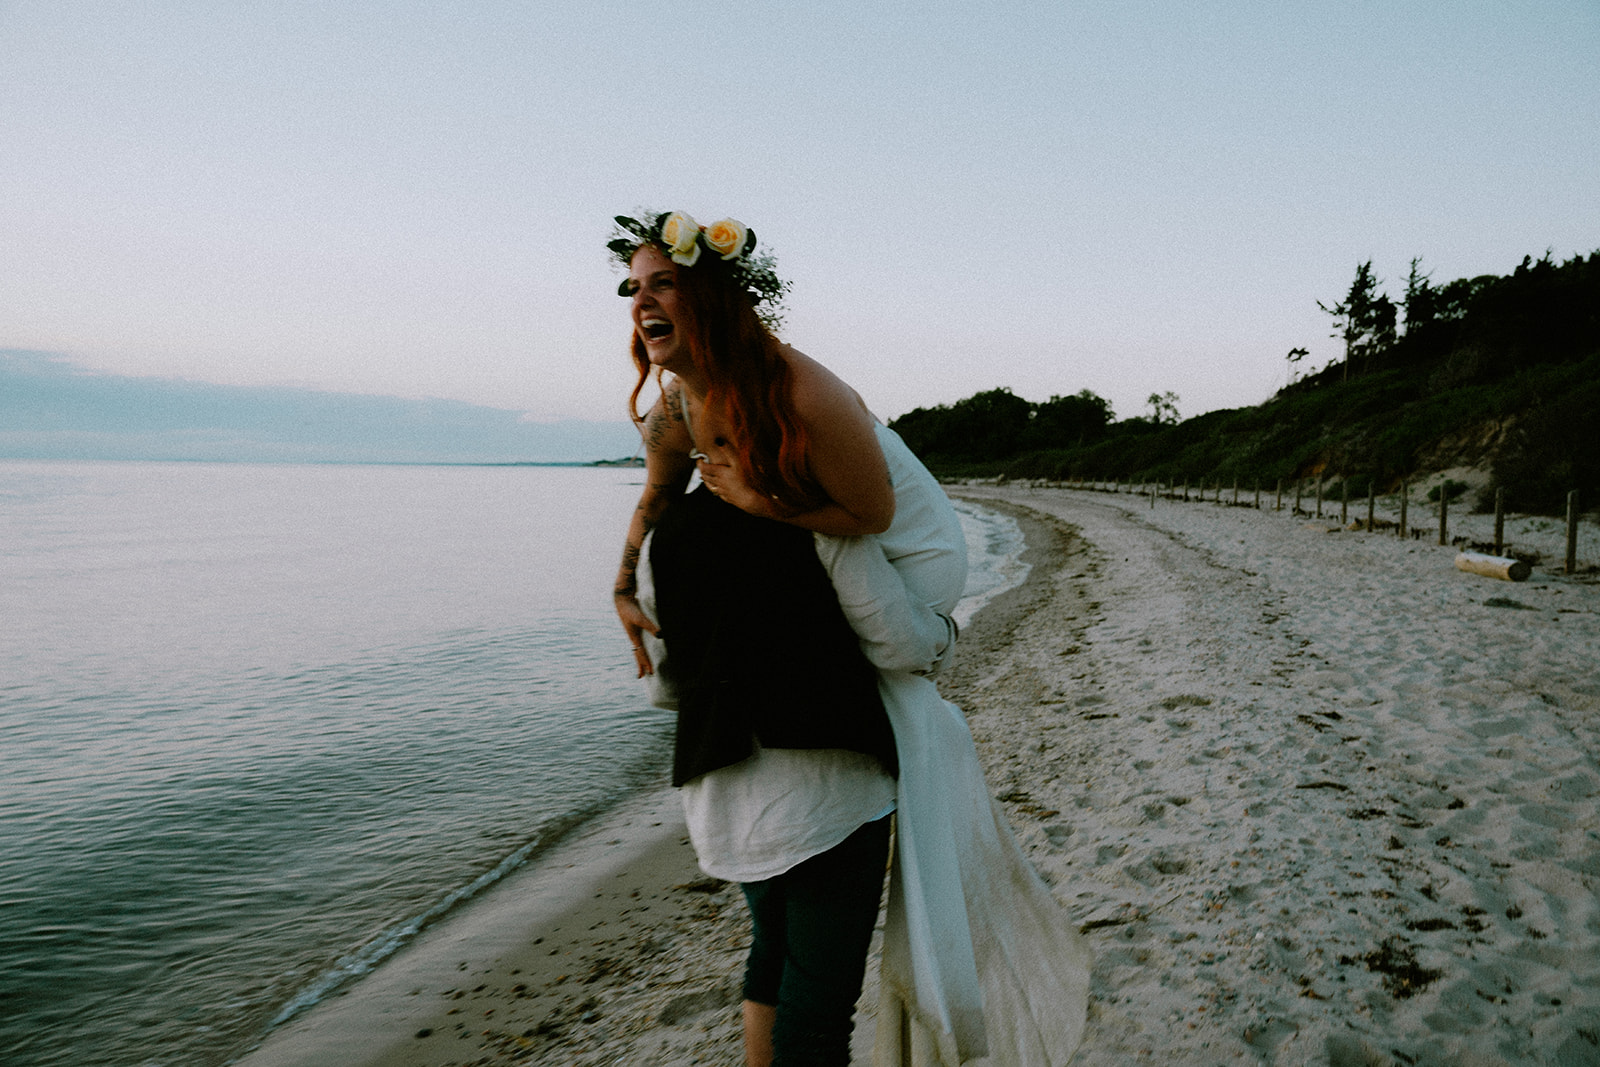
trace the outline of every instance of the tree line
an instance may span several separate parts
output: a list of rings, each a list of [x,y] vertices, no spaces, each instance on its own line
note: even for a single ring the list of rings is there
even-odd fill
[[[1070,396],[1054,396],[1040,404],[1028,401],[1003,388],[994,388],[948,405],[915,409],[889,424],[925,462],[936,464],[984,463],[1007,459],[1029,451],[1092,443],[1104,439],[1114,418],[1110,402],[1086,389]]]
[[[1262,405],[1179,420],[1175,393],[1152,393],[1147,414],[1118,421],[1107,401],[1087,389],[1035,403],[997,387],[953,403],[909,412],[889,424],[936,473],[951,475],[1005,474],[1021,477],[1194,481],[1230,477],[1248,481],[1326,475],[1374,482],[1385,489],[1435,459],[1442,442],[1477,433],[1491,437],[1494,481],[1508,488],[1508,505],[1524,510],[1555,510],[1569,488],[1579,488],[1589,503],[1600,502],[1600,436],[1592,428],[1600,409],[1600,255],[1599,251],[1560,262],[1529,257],[1506,276],[1485,275],[1437,285],[1414,258],[1399,300],[1387,296],[1370,260],[1357,266],[1353,282],[1338,301],[1317,304],[1328,314],[1343,351],[1324,368],[1297,377]],[[1294,373],[1308,351],[1297,345],[1286,357]]]
[[[1443,372],[1442,385],[1501,377],[1527,367],[1582,357],[1600,349],[1600,252],[1555,264],[1549,252],[1535,262],[1530,255],[1507,276],[1484,275],[1436,286],[1418,258],[1411,259],[1403,297],[1398,304],[1384,292],[1369,260],[1357,266],[1355,276],[1341,301],[1317,304],[1333,321],[1332,336],[1343,342],[1343,358],[1322,370],[1323,385],[1335,370],[1340,381],[1389,369],[1431,365]],[[1293,366],[1307,353],[1304,348],[1293,348],[1286,357]]]

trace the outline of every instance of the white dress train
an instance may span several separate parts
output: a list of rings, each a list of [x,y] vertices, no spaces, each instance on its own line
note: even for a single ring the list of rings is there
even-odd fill
[[[899,762],[895,855],[886,920],[874,1058],[876,1067],[1063,1067],[1082,1039],[1092,954],[1068,915],[1024,856],[988,789],[971,735],[960,709],[942,699],[931,678],[951,650],[950,615],[963,590],[966,573],[965,541],[955,512],[942,488],[893,432],[880,426],[878,435],[894,481],[897,509],[891,529],[874,537],[815,537],[818,551],[865,652],[879,670],[880,691],[894,731]]]

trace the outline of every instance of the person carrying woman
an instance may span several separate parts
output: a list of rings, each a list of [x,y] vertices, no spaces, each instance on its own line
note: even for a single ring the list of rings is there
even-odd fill
[[[1081,1035],[1088,955],[1047,889],[1027,865],[989,796],[964,719],[930,681],[954,644],[952,612],[966,578],[965,542],[949,499],[923,467],[838,376],[775,337],[776,308],[787,289],[747,228],[731,219],[703,228],[682,212],[641,220],[621,217],[610,250],[629,270],[618,291],[631,299],[633,358],[639,374],[629,406],[645,437],[646,482],[628,531],[615,594],[641,677],[658,674],[658,703],[679,711],[673,768],[700,863],[708,873],[743,883],[752,914],[753,943],[746,971],[744,1015],[747,1064],[847,1064],[851,1013],[860,989],[888,849],[887,812],[900,809],[877,1041],[880,1064],[956,1065],[988,1054],[991,1063],[1046,1067],[1066,1062]],[[654,373],[662,395],[644,416],[637,414],[639,393]]]

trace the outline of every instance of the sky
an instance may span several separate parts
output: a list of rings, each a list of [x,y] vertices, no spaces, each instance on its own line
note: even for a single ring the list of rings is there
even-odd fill
[[[1124,418],[1146,413],[1149,393],[1176,392],[1181,416],[1260,403],[1286,382],[1288,350],[1310,348],[1303,372],[1338,355],[1327,314],[1365,260],[1398,301],[1413,256],[1436,282],[1512,271],[1525,255],[1565,258],[1600,248],[1600,3],[1588,0],[942,2],[501,0],[0,0],[0,349],[49,353],[94,371],[239,386],[283,386],[487,405],[536,421],[621,418],[631,381],[628,310],[604,248],[613,215],[644,207],[747,222],[793,284],[784,338],[838,372],[884,419],[1001,386],[1035,402],[1089,388]]]

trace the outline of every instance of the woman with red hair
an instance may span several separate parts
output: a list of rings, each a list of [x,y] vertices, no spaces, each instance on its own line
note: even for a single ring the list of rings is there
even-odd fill
[[[657,703],[678,711],[673,771],[701,867],[714,876],[742,883],[754,930],[744,983],[745,1061],[754,1067],[847,1067],[853,1008],[861,988],[889,850],[889,812],[899,811],[878,1027],[879,1063],[958,1064],[991,1051],[997,1063],[1047,1067],[1066,1061],[1081,1032],[1088,963],[1076,931],[1022,856],[989,795],[964,718],[929,681],[955,643],[951,614],[966,582],[965,544],[958,519],[941,486],[842,380],[775,336],[776,309],[787,289],[747,228],[731,218],[704,228],[680,212],[644,221],[621,217],[611,251],[629,270],[618,291],[631,300],[633,358],[640,374],[629,407],[645,438],[646,483],[628,531],[614,596],[641,676],[657,675]],[[653,374],[661,396],[641,417],[637,398]]]
[[[882,892],[895,790],[895,745],[870,662],[863,655],[815,549],[812,535],[877,535],[891,526],[896,501],[874,419],[857,394],[822,365],[776,339],[771,311],[784,289],[747,229],[731,219],[704,229],[679,212],[646,223],[622,219],[614,251],[630,269],[620,291],[631,300],[633,356],[640,375],[629,403],[646,443],[646,483],[628,532],[615,600],[642,676],[661,670],[678,714],[672,781],[682,790],[692,841],[707,873],[742,884],[752,913],[753,941],[744,982],[746,1057],[749,1064],[848,1064],[850,1025]],[[649,566],[656,622],[639,602],[638,571],[647,533],[651,535]],[[637,411],[639,392],[655,375],[661,396],[643,417]],[[685,493],[696,472],[702,488]]]

